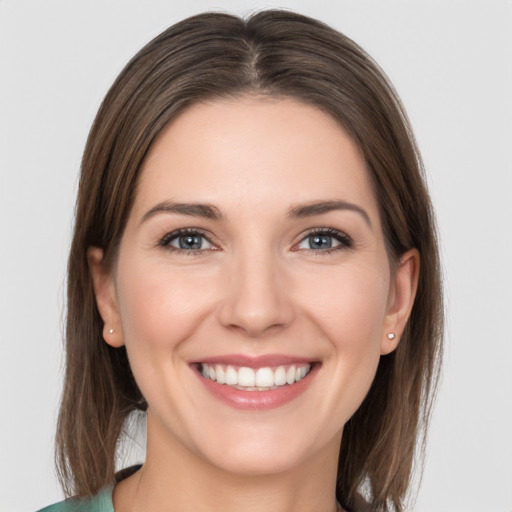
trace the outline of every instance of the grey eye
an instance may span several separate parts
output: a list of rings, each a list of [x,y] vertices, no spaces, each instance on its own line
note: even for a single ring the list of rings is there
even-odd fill
[[[167,242],[168,245],[176,249],[187,251],[195,251],[208,249],[212,248],[212,244],[207,240],[205,236],[199,233],[186,233],[174,237]]]
[[[333,244],[332,237],[327,235],[315,235],[308,237],[309,249],[322,249],[331,248]]]
[[[317,234],[309,235],[300,242],[298,246],[299,249],[318,250],[324,250],[339,246],[341,241],[335,239],[334,236],[326,234],[319,233]]]

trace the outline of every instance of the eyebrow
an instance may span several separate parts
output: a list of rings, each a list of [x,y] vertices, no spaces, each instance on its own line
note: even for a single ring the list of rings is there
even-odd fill
[[[218,207],[205,203],[176,203],[168,201],[164,201],[156,205],[146,212],[141,221],[141,224],[145,222],[150,218],[160,213],[172,213],[180,215],[199,217],[217,221],[223,220],[224,216]],[[372,228],[372,224],[368,214],[364,209],[357,205],[349,202],[338,200],[330,200],[326,201],[318,201],[297,205],[288,210],[287,218],[302,218],[324,214],[336,210],[346,210],[353,211],[361,215],[367,224]]]
[[[291,208],[288,213],[288,218],[301,218],[319,215],[337,210],[347,210],[355,212],[361,215],[370,228],[373,227],[368,213],[364,209],[354,203],[338,200],[329,200],[327,201],[317,201],[304,204],[300,204]]]
[[[194,203],[177,203],[165,201],[156,205],[147,212],[146,212],[141,221],[141,225],[150,218],[160,213],[172,213],[182,215],[206,218],[207,219],[219,221],[223,219],[224,217],[220,210],[215,206],[210,204]]]

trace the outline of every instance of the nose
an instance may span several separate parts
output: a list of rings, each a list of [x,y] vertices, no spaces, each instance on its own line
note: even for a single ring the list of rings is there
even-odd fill
[[[225,291],[218,312],[220,324],[228,328],[241,331],[251,338],[260,338],[271,332],[287,327],[294,319],[294,309],[289,287],[282,267],[284,262],[279,262],[269,254],[247,254],[236,259],[226,270]]]

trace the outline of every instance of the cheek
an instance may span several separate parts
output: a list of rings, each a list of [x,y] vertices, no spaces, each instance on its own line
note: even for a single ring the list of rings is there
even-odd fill
[[[199,272],[192,273],[177,269],[170,269],[168,265],[159,261],[154,263],[146,259],[133,257],[119,261],[117,290],[124,340],[131,368],[139,388],[148,402],[161,411],[173,410],[175,404],[183,400],[180,389],[175,383],[186,376],[189,366],[181,364],[187,353],[191,339],[211,309],[213,284],[211,278]]]
[[[170,271],[168,267],[159,263],[153,265],[139,262],[135,258],[121,262],[123,266],[120,270],[118,284],[118,296],[124,336],[128,350],[140,344],[147,350],[164,350],[174,348],[189,336],[205,314],[206,305],[210,300],[207,290],[211,290],[207,276],[195,275],[180,270]]]
[[[342,266],[334,272],[313,276],[313,286],[303,286],[298,294],[309,299],[305,309],[309,310],[336,348],[342,350],[378,344],[381,340],[382,328],[386,313],[389,290],[389,278],[387,270],[378,265]]]
[[[320,330],[320,336],[328,342],[332,356],[326,359],[327,368],[333,377],[331,384],[336,393],[331,397],[333,401],[324,401],[323,406],[326,414],[330,411],[344,424],[357,409],[367,393],[374,378],[380,358],[380,350],[389,289],[388,271],[380,272],[378,265],[371,268],[365,267],[357,268],[351,267],[332,274],[326,280],[318,279],[314,288],[314,293],[310,291],[310,301],[307,309],[313,321]]]

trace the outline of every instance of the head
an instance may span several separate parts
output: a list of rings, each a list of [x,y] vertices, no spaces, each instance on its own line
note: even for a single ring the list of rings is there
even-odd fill
[[[423,176],[421,161],[406,116],[391,86],[376,64],[352,41],[319,22],[288,12],[266,11],[245,20],[223,14],[203,14],[178,23],[153,40],[131,60],[108,92],[91,130],[83,158],[74,236],[69,260],[66,382],[59,424],[58,453],[63,479],[71,484],[70,491],[81,495],[92,493],[113,479],[115,450],[124,421],[131,411],[148,406],[133,376],[124,346],[116,347],[105,343],[106,326],[98,308],[88,257],[91,248],[99,248],[104,273],[114,273],[131,214],[144,184],[141,180],[152,155],[175,122],[201,105],[266,104],[290,102],[326,115],[349,139],[365,168],[373,196],[390,275],[395,276],[405,255],[417,254],[416,299],[399,334],[400,344],[380,357],[367,395],[343,428],[338,475],[338,499],[349,506],[361,484],[369,484],[374,505],[399,507],[408,485],[418,431],[427,419],[436,380],[440,347],[442,311],[439,264],[432,211]]]

